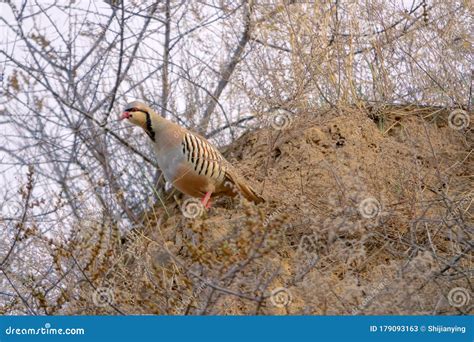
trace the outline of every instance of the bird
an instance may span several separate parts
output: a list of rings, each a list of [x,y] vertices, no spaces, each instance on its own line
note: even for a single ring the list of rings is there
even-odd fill
[[[265,202],[264,198],[255,191],[239,173],[207,139],[169,120],[158,114],[146,104],[139,101],[134,101],[127,104],[119,119],[126,120],[132,124],[142,128],[150,139],[157,157],[157,163],[163,174],[166,181],[183,193],[193,197],[201,198],[201,202],[206,209],[211,208],[211,196],[226,196],[233,197],[240,193],[248,200],[257,204]]]

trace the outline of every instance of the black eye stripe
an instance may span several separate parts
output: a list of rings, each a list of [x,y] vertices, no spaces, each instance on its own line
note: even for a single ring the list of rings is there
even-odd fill
[[[133,108],[126,109],[125,111],[130,112],[141,112],[145,114],[149,114],[148,113],[146,110],[135,108],[137,107],[133,107]]]

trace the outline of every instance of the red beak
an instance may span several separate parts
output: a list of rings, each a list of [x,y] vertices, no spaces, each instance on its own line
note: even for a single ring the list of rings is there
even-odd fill
[[[130,113],[126,111],[124,112],[123,112],[119,120],[129,119],[128,118],[130,117]]]

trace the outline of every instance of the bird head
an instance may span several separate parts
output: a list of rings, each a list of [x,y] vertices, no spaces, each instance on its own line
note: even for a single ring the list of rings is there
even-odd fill
[[[145,104],[138,101],[133,101],[135,102],[128,103],[125,109],[120,118],[120,120],[126,119],[130,122],[144,129],[147,135],[155,142],[155,136],[154,123],[159,119],[155,113],[150,107]]]
[[[149,120],[152,111],[150,107],[145,104],[138,101],[134,101],[127,104],[124,111],[119,119],[122,120],[126,119],[131,123],[146,129],[147,125],[147,120]]]

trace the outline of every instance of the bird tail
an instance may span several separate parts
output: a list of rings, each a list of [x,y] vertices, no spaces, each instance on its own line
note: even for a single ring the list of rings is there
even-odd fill
[[[241,177],[237,177],[231,173],[227,172],[226,175],[228,180],[232,183],[233,187],[237,190],[248,200],[253,202],[257,204],[265,202],[265,199],[260,195],[248,184],[242,179],[239,178]]]

